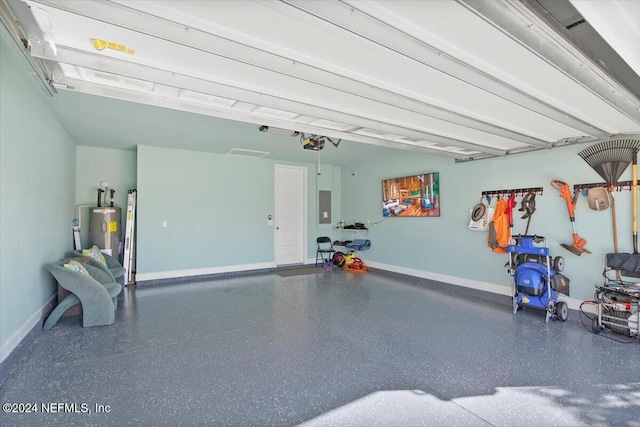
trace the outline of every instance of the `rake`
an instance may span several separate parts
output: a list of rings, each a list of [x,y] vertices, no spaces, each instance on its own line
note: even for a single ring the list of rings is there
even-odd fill
[[[640,148],[640,135],[630,135],[632,136],[617,137],[601,142],[589,147],[578,153],[605,181],[611,191],[616,185],[619,179],[630,163],[635,161],[637,153]],[[637,185],[634,185],[633,192],[633,207],[634,251],[637,247],[637,196],[636,192]],[[617,229],[615,203],[613,197],[611,197],[612,218],[613,226],[614,252],[618,253]]]

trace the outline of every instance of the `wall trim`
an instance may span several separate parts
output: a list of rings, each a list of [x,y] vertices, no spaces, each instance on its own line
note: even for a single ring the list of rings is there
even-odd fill
[[[465,287],[507,296],[511,296],[511,290],[508,286],[494,284],[475,280],[441,274],[427,271],[381,263],[370,261],[365,261],[369,266],[383,270],[411,276],[423,278]]]
[[[167,271],[144,273],[136,273],[136,281],[146,281],[166,279],[187,277],[196,276],[201,276],[226,273],[275,268],[276,264],[273,262],[267,262],[265,263],[261,263],[237,265],[214,267]]]
[[[499,285],[491,283],[431,272],[370,261],[365,261],[369,266],[387,271],[446,283],[454,285],[497,294],[510,297],[512,292],[510,286]],[[566,296],[561,294],[559,300],[566,302],[570,310],[578,310],[583,301]],[[584,312],[595,313],[595,309],[590,305],[583,307]]]
[[[0,363],[4,362],[11,353],[43,318],[53,307],[57,298],[57,291],[48,298],[46,302],[35,311],[11,336],[4,342],[0,346]]]

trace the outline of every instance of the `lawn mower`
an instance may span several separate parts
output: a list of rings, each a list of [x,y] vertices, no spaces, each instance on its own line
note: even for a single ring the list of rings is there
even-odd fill
[[[507,248],[510,255],[509,268],[510,275],[514,278],[512,291],[513,299],[513,314],[525,307],[532,307],[538,309],[546,310],[545,322],[552,318],[564,321],[568,318],[568,307],[566,303],[558,300],[559,293],[569,295],[569,279],[560,273],[565,265],[562,257],[558,256],[552,259],[550,255],[548,246],[544,237],[535,235],[513,235]]]

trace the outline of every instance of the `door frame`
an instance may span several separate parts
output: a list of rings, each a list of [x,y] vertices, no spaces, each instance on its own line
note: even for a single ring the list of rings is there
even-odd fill
[[[278,201],[278,192],[279,170],[288,169],[294,169],[302,172],[302,193],[301,195],[303,215],[302,228],[300,231],[302,235],[302,251],[301,255],[302,259],[302,264],[306,264],[308,258],[307,254],[308,232],[308,194],[307,183],[308,167],[300,166],[281,164],[274,164],[274,220],[274,264],[277,266],[291,264],[278,264],[278,246],[279,242],[277,230],[279,218]]]

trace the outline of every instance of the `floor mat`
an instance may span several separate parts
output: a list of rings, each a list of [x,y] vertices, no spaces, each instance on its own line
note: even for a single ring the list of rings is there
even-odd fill
[[[303,275],[316,274],[325,272],[324,267],[305,267],[303,268],[297,268],[277,270],[272,270],[271,272],[282,277],[287,277]]]

